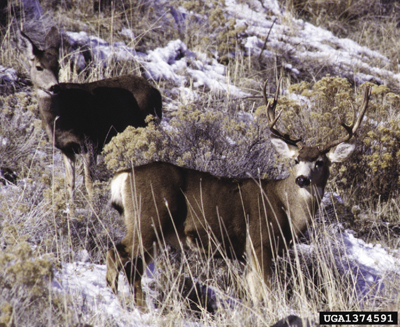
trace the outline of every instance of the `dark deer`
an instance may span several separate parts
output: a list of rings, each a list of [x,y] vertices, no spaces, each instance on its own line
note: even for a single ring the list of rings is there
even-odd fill
[[[247,259],[250,265],[249,276],[265,282],[267,289],[271,286],[271,265],[273,257],[277,252],[286,248],[294,238],[305,230],[318,209],[328,178],[331,163],[344,161],[354,151],[354,145],[347,143],[356,132],[364,116],[368,105],[370,90],[366,87],[362,106],[357,119],[355,111],[353,123],[349,126],[342,124],[346,131],[346,136],[321,147],[309,147],[302,144],[301,139],[293,139],[274,128],[279,116],[275,116],[275,109],[278,99],[278,90],[272,103],[267,103],[264,86],[264,96],[268,109],[269,127],[272,133],[272,145],[281,156],[294,159],[296,163],[291,169],[289,178],[279,180],[266,179],[256,180],[251,178],[237,179],[216,177],[208,173],[180,167],[167,163],[157,162],[118,172],[111,182],[112,204],[123,216],[127,231],[125,238],[107,253],[107,283],[116,294],[118,287],[118,272],[124,267],[129,280],[134,286],[136,303],[141,307],[145,304],[141,286],[141,279],[147,264],[152,259],[150,254],[154,243],[161,240],[161,247],[164,241],[179,249],[183,246],[197,246],[213,253],[218,248],[223,250],[230,258]],[[260,297],[253,283],[249,283],[253,293]]]
[[[85,183],[90,199],[93,195],[93,174],[96,164],[96,158],[106,143],[119,132],[123,132],[127,126],[142,127],[146,125],[145,119],[147,115],[154,115],[162,119],[162,100],[160,92],[145,79],[141,77],[130,75],[125,75],[83,84],[58,82],[60,36],[57,28],[53,27],[45,37],[45,49],[41,50],[34,44],[28,36],[21,32],[18,42],[19,48],[26,54],[30,64],[30,73],[32,82],[36,90],[42,122],[49,139],[63,154],[66,172],[66,179],[71,198],[74,199],[75,179],[75,163],[77,154],[83,154],[84,158],[85,178]]]

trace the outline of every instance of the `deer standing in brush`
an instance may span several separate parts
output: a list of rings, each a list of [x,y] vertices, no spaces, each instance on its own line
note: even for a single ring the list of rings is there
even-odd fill
[[[136,304],[140,306],[145,304],[141,284],[141,279],[147,264],[152,258],[153,243],[160,241],[162,247],[164,241],[179,249],[183,246],[196,246],[212,253],[222,250],[231,258],[242,260],[246,258],[251,267],[249,274],[252,280],[259,275],[269,288],[271,285],[271,264],[275,253],[288,247],[293,238],[303,232],[317,211],[327,182],[331,163],[346,160],[354,149],[354,145],[347,143],[356,132],[362,121],[368,105],[370,90],[366,87],[361,108],[357,118],[355,111],[353,123],[349,126],[342,123],[347,135],[321,147],[311,147],[303,145],[300,138],[295,140],[280,132],[275,127],[279,115],[274,115],[278,99],[278,90],[273,101],[268,103],[264,86],[264,98],[266,102],[269,127],[272,133],[272,145],[281,156],[294,159],[296,164],[291,168],[289,177],[279,180],[245,178],[237,179],[217,177],[205,172],[180,167],[168,163],[156,162],[121,171],[116,174],[111,183],[111,198],[113,206],[123,215],[127,231],[125,238],[107,253],[107,282],[114,292],[118,292],[118,273],[123,267],[130,282],[134,287]]]
[[[114,135],[124,131],[127,126],[141,127],[146,126],[145,118],[149,115],[154,115],[162,119],[162,98],[160,92],[155,88],[144,78],[132,75],[125,75],[82,84],[72,83],[59,83],[58,76],[60,67],[58,62],[60,42],[60,36],[57,28],[52,27],[45,39],[45,50],[40,50],[27,35],[21,32],[18,42],[18,47],[26,54],[30,64],[30,71],[31,79],[36,91],[42,123],[50,141],[62,152],[66,171],[66,180],[71,199],[74,199],[76,154],[84,154],[85,186],[91,199],[93,195],[93,172],[95,168],[97,156]]]

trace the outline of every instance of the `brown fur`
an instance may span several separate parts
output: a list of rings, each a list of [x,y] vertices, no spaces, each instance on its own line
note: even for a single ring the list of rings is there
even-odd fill
[[[322,155],[318,148],[314,147],[303,146],[299,152],[298,160],[309,161],[313,161],[317,160],[318,157]]]

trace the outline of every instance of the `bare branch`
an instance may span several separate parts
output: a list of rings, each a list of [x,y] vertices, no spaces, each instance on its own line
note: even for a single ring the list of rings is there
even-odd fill
[[[269,36],[274,25],[277,19],[278,18],[275,18],[270,28],[267,36],[264,43],[262,48],[261,49],[258,59],[259,61],[261,58],[261,56],[266,47],[267,41],[268,43]]]

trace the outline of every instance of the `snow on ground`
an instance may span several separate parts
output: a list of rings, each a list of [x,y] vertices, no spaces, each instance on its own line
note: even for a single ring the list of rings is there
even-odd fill
[[[364,47],[349,39],[342,39],[335,36],[330,32],[301,20],[290,18],[290,24],[284,23],[289,19],[284,12],[282,15],[276,0],[263,3],[267,8],[263,8],[260,1],[253,0],[246,3],[240,3],[236,0],[227,0],[225,11],[227,15],[235,18],[238,26],[246,25],[245,47],[248,55],[257,56],[262,52],[262,56],[271,57],[285,53],[291,55],[291,63],[282,63],[297,76],[300,68],[315,67],[318,63],[322,66],[329,67],[335,75],[344,76],[359,83],[371,80],[381,82],[385,79],[399,80],[400,76],[387,69],[390,64],[389,59],[377,52]],[[234,85],[227,74],[225,66],[219,63],[216,58],[210,58],[205,54],[198,51],[189,50],[184,42],[180,40],[171,41],[163,48],[158,48],[145,53],[140,53],[120,42],[111,45],[98,37],[88,36],[86,32],[65,32],[69,44],[75,49],[79,46],[86,46],[91,49],[94,59],[97,63],[105,66],[109,60],[126,61],[137,60],[144,69],[147,78],[157,80],[167,80],[175,86],[169,91],[173,93],[184,94],[189,98],[195,97],[196,89],[200,87],[205,87],[214,92],[223,92],[225,96],[242,97],[250,95],[247,90],[242,90]],[[179,27],[183,17],[188,14],[184,8],[170,10]],[[83,55],[78,52],[74,54],[77,63],[83,65]],[[265,40],[269,32],[268,48],[262,51]],[[119,33],[133,35],[133,31],[125,29]],[[266,12],[272,12],[276,16],[267,16]],[[194,88],[188,88],[192,83]]]
[[[120,326],[131,326],[152,325],[153,315],[158,314],[156,310],[152,310],[148,313],[143,313],[134,308],[129,310],[123,306],[122,302],[106,285],[105,277],[106,273],[106,265],[98,265],[82,262],[64,263],[60,271],[56,272],[53,284],[54,288],[65,295],[73,297],[75,305],[81,308],[87,320],[97,314],[96,321],[102,320],[97,316],[102,315],[104,320],[111,319]],[[356,290],[360,298],[367,294],[371,295],[371,287],[381,291],[384,286],[384,280],[387,276],[398,271],[400,260],[393,255],[389,249],[385,249],[380,244],[372,245],[354,237],[350,231],[344,231],[341,241],[345,247],[343,250],[346,255],[337,258],[337,265],[351,272],[354,277]],[[120,273],[120,296],[129,295],[129,289],[125,278]],[[151,281],[151,273],[148,272],[148,276],[144,280],[145,285]]]
[[[380,291],[385,287],[385,278],[397,272],[400,266],[400,260],[394,256],[398,252],[392,250],[383,248],[379,243],[375,245],[366,243],[363,241],[354,237],[352,231],[346,230],[342,236],[343,244],[345,248],[346,258],[340,260],[344,268],[351,271],[355,279],[356,289],[360,296],[375,294]]]
[[[133,307],[131,302],[132,298],[126,279],[120,272],[119,281],[119,294],[117,297],[106,284],[105,276],[106,274],[106,266],[77,261],[73,263],[64,263],[60,270],[56,271],[52,286],[55,291],[60,293],[64,296],[72,298],[75,305],[83,315],[83,320],[96,322],[95,326],[101,326],[105,322],[113,321],[112,325],[121,326],[156,326],[157,315],[162,313],[152,307],[152,292],[146,285],[151,282],[151,273],[149,267],[147,271],[147,276],[142,279],[143,288],[146,293],[147,304],[150,308],[147,313],[141,311],[137,308]],[[123,305],[125,295],[128,299],[129,307]],[[184,326],[198,326],[198,324],[191,324],[185,320]]]
[[[75,305],[80,308],[86,315],[85,319],[89,320],[92,316],[102,314],[104,320],[109,319],[114,319],[120,325],[130,326],[134,321],[136,325],[142,321],[145,322],[149,318],[147,314],[143,314],[138,310],[130,311],[123,307],[119,298],[107,287],[105,278],[106,270],[105,265],[98,265],[82,262],[77,262],[73,263],[64,263],[61,270],[56,272],[53,284],[53,288],[67,296],[71,296],[74,300]],[[123,289],[120,291],[128,294],[129,290],[125,282]],[[120,277],[121,282],[124,281],[122,274]],[[97,318],[96,321],[102,320]]]
[[[155,326],[159,312],[153,308],[149,313],[144,313],[133,307],[126,307],[123,300],[124,296],[130,297],[131,295],[126,278],[120,272],[119,281],[119,293],[117,297],[106,284],[106,266],[93,264],[85,262],[88,255],[83,251],[77,255],[81,261],[70,263],[63,263],[61,269],[56,271],[52,286],[58,292],[74,299],[75,304],[83,314],[83,318],[88,321],[92,320],[99,324],[103,321],[112,322],[119,326]],[[384,289],[388,276],[396,275],[400,266],[399,251],[385,248],[378,244],[374,245],[354,237],[352,231],[346,230],[337,235],[337,246],[341,253],[335,258],[338,268],[350,273],[353,277],[356,293],[361,300],[367,297],[371,296]],[[151,306],[152,292],[147,285],[152,282],[152,271],[148,268],[147,276],[143,278],[143,285],[148,301],[147,305]],[[240,299],[226,299],[222,300],[209,288],[216,303],[222,301],[229,305],[240,302]],[[325,194],[323,201],[324,205],[329,205],[330,194]],[[306,251],[312,251],[313,245],[300,244],[299,247],[307,247]],[[338,201],[342,201],[338,195],[332,194]],[[183,322],[185,326],[191,325],[187,322]]]
[[[16,70],[12,68],[8,68],[0,65],[0,84],[12,84],[16,82],[18,78],[17,76],[17,72]]]

